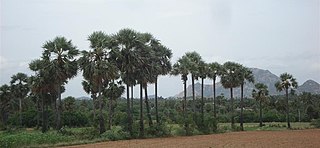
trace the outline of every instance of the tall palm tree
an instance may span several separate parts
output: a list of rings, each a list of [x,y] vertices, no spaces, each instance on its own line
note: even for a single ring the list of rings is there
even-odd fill
[[[193,108],[194,118],[195,116],[195,93],[194,80],[197,80],[199,76],[199,70],[198,72],[200,62],[202,61],[200,54],[194,51],[192,52],[188,52],[184,55],[188,58],[189,58],[188,68],[191,74],[192,88],[192,95],[193,99],[192,110]]]
[[[174,64],[172,68],[171,75],[181,75],[181,79],[183,82],[184,88],[184,92],[183,109],[183,116],[185,124],[184,123],[186,134],[188,130],[188,124],[186,120],[187,116],[187,108],[186,110],[187,105],[186,98],[187,92],[186,85],[188,77],[187,77],[189,73],[188,63],[190,62],[190,59],[185,56],[182,56],[182,57],[178,59],[178,61]]]
[[[158,40],[154,39],[152,39],[151,42],[151,47],[154,53],[154,59],[150,62],[152,62],[152,70],[154,70],[150,73],[154,74],[155,78],[154,82],[155,88],[155,103],[156,117],[156,121],[159,125],[160,119],[159,121],[158,104],[158,76],[160,75],[164,75],[168,74],[171,70],[172,68],[170,60],[172,56],[172,53],[170,49],[162,45],[161,44]]]
[[[240,70],[241,65],[240,64],[228,61],[229,62],[227,62],[223,64],[223,68],[221,78],[221,82],[223,87],[225,88],[229,88],[230,90],[231,115],[231,127],[234,128],[234,122],[235,124],[234,117],[234,107],[233,102],[234,104],[233,92],[233,88],[240,86],[241,82],[240,78],[239,80],[239,76],[241,73],[241,68]]]
[[[265,101],[268,95],[268,88],[265,84],[261,83],[257,83],[256,85],[255,83],[255,89],[253,89],[252,94],[253,98],[255,98],[258,102],[259,100],[259,126],[261,127],[263,126],[262,121],[262,102]]]
[[[219,63],[215,62],[211,63],[209,65],[208,77],[212,79],[213,81],[213,101],[214,107],[213,105],[214,109],[213,107],[214,114],[214,117],[216,117],[216,84],[215,86],[217,76],[222,75],[220,74],[221,72],[221,65]]]
[[[68,79],[73,78],[77,73],[77,62],[75,58],[80,53],[72,43],[70,39],[69,42],[66,38],[62,37],[56,37],[51,41],[47,41],[43,46],[44,49],[43,54],[43,58],[51,62],[50,63],[47,67],[52,73],[51,74],[55,79],[55,81],[58,99],[57,106],[57,115],[56,128],[60,130],[62,126],[61,121],[61,113],[62,109],[61,94],[61,86],[62,86],[66,83]]]
[[[122,29],[113,37],[115,41],[116,45],[119,49],[120,51],[119,56],[117,59],[118,68],[120,69],[121,73],[122,80],[126,83],[127,101],[127,105],[128,131],[129,131],[131,135],[133,135],[132,128],[132,119],[129,92],[129,88],[132,81],[132,78],[136,68],[135,64],[139,63],[139,57],[135,51],[133,50],[142,43],[139,40],[139,36],[137,32],[133,30],[129,29]],[[127,75],[124,80],[124,75]]]
[[[207,64],[203,61],[202,60],[199,64],[199,76],[201,79],[201,119],[203,124],[204,122],[204,93],[203,95],[204,91],[204,80],[208,75],[208,64]]]
[[[94,50],[89,52],[85,51],[82,51],[82,57],[80,57],[79,62],[80,69],[83,70],[83,75],[85,79],[91,81],[94,87],[98,88],[98,92],[99,108],[99,130],[101,135],[106,130],[105,127],[104,116],[103,118],[104,99],[103,101],[104,96],[103,92],[106,88],[108,86],[109,82],[117,78],[119,74],[117,66],[113,59],[110,59],[112,50],[117,50],[112,48],[111,38],[103,32],[99,31],[100,32],[94,32],[87,38],[90,42],[90,47]]]
[[[241,74],[239,75],[240,79],[241,94],[240,107],[240,127],[242,131],[244,130],[243,125],[243,107],[244,109],[243,93],[244,85],[246,81],[252,83],[254,83],[254,77],[251,70],[248,68],[241,65]]]
[[[276,82],[275,85],[275,86],[278,91],[282,91],[285,90],[286,96],[286,108],[287,120],[287,124],[288,128],[291,128],[290,122],[289,111],[289,89],[296,89],[298,86],[298,84],[296,80],[292,75],[287,73],[284,73],[280,75],[280,81]]]
[[[22,73],[18,73],[14,75],[11,78],[10,85],[11,83],[12,91],[13,95],[18,98],[19,102],[19,116],[20,126],[22,126],[22,101],[27,95],[29,91],[28,80],[28,76],[26,74]]]

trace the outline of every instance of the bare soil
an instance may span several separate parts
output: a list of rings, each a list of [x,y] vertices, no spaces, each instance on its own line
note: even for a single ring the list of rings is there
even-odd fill
[[[164,138],[142,139],[115,141],[106,142],[91,144],[71,146],[68,148],[203,148],[226,147],[234,147],[265,148],[320,148],[320,129],[313,129],[309,130],[296,130],[274,131],[254,131],[234,132],[219,134],[207,135],[203,135],[184,137],[172,137]]]

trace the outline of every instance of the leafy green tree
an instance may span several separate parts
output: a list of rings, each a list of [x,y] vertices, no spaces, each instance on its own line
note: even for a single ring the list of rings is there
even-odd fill
[[[297,83],[295,78],[290,74],[286,73],[284,73],[280,75],[280,81],[279,81],[275,83],[275,87],[276,87],[278,91],[282,91],[284,90],[286,94],[286,108],[287,120],[287,124],[288,128],[291,128],[290,122],[289,111],[289,89],[294,89],[298,87],[298,83]]]
[[[254,99],[255,97],[256,101],[259,101],[259,126],[261,127],[263,126],[262,121],[262,102],[265,102],[267,98],[268,94],[268,88],[265,84],[261,83],[257,83],[256,85],[255,83],[255,88],[254,90],[253,88],[252,95]]]
[[[254,77],[251,70],[248,68],[243,66],[239,67],[241,68],[241,74],[239,75],[241,83],[240,85],[241,91],[240,110],[241,108],[240,113],[240,127],[242,131],[244,130],[243,125],[243,107],[244,109],[243,93],[244,85],[246,81],[252,83],[254,83]]]
[[[230,90],[230,96],[231,120],[231,125],[233,129],[234,127],[234,122],[235,124],[234,117],[234,103],[233,92],[233,88],[240,86],[241,82],[241,80],[239,77],[240,74],[241,76],[241,65],[237,63],[231,62],[230,61],[223,64],[223,68],[221,78],[221,82],[223,87],[225,88],[229,88]]]
[[[76,59],[75,59],[79,52],[76,48],[72,43],[71,40],[68,40],[64,37],[56,37],[51,41],[47,41],[43,46],[44,49],[43,54],[43,58],[49,61],[49,65],[47,65],[48,69],[50,69],[51,73],[51,76],[54,77],[55,81],[55,88],[57,92],[58,99],[57,106],[57,119],[56,128],[60,130],[62,126],[61,121],[62,104],[61,97],[61,86],[62,86],[68,82],[67,80],[76,76],[77,72],[77,67],[78,67]]]
[[[10,84],[11,84],[13,96],[17,98],[18,98],[19,102],[19,119],[20,127],[22,124],[22,100],[24,100],[27,95],[29,91],[28,80],[28,76],[26,74],[22,73],[18,73],[14,75],[11,78]]]
[[[67,96],[69,97],[66,97],[63,101],[64,110],[67,111],[71,112],[76,110],[75,105],[75,98],[71,96]]]
[[[215,62],[211,63],[207,66],[209,67],[208,72],[208,77],[212,79],[213,81],[213,102],[214,106],[213,107],[214,116],[216,119],[217,115],[216,117],[217,112],[216,107],[216,84],[215,86],[217,76],[221,75],[221,65],[219,63]]]

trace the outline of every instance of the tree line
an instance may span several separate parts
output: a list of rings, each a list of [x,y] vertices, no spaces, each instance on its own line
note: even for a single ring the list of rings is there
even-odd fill
[[[54,110],[54,117],[55,125],[50,125],[59,131],[63,126],[62,120],[64,111],[68,110],[63,105],[63,101],[61,95],[65,90],[65,84],[80,72],[82,73],[83,79],[82,85],[85,92],[91,95],[92,101],[92,111],[93,118],[98,124],[97,128],[101,134],[110,129],[113,124],[114,116],[114,109],[117,104],[117,100],[126,90],[126,112],[124,128],[132,137],[134,135],[133,126],[137,121],[139,124],[139,137],[144,137],[145,129],[145,121],[147,121],[147,126],[157,128],[165,123],[161,119],[159,111],[157,85],[159,75],[181,75],[181,79],[184,87],[184,95],[181,105],[181,109],[183,125],[187,135],[191,125],[192,127],[195,123],[199,129],[207,130],[217,117],[217,102],[215,84],[218,76],[224,88],[230,89],[230,119],[232,128],[235,128],[235,118],[233,89],[240,87],[241,91],[239,106],[240,108],[240,129],[244,130],[243,125],[244,121],[243,116],[244,102],[243,91],[245,83],[254,83],[254,77],[251,70],[241,64],[229,61],[222,64],[216,62],[210,63],[206,63],[197,52],[187,52],[172,65],[170,61],[172,56],[172,51],[167,47],[161,43],[161,41],[149,33],[143,33],[130,29],[123,29],[114,34],[107,34],[101,31],[94,32],[87,37],[90,44],[90,51],[85,50],[81,51],[69,40],[64,37],[58,37],[44,43],[41,58],[31,61],[29,68],[35,73],[29,77],[23,73],[18,73],[13,75],[9,85],[5,84],[0,87],[1,107],[1,121],[3,125],[6,125],[10,111],[12,107],[13,98],[18,100],[19,125],[23,125],[22,121],[23,101],[27,98],[32,98],[38,111],[37,125],[41,126],[42,132],[46,132],[49,127],[49,110]],[[286,103],[285,107],[287,119],[287,127],[290,128],[289,91],[293,92],[298,85],[295,78],[291,74],[285,73],[280,75],[281,80],[275,84],[278,91],[285,91],[286,95]],[[213,104],[213,111],[207,118],[205,115],[205,106],[208,101],[203,95],[203,85],[206,78],[212,79],[213,89],[213,98],[211,104]],[[268,98],[268,89],[266,85],[257,83],[252,91],[252,96],[259,102],[260,112],[260,126],[262,126],[262,103]],[[140,86],[139,111],[139,118],[135,120],[134,112],[136,111],[134,107],[133,88],[136,84]],[[192,96],[191,105],[188,105],[186,93],[186,86],[189,74],[191,76],[192,88]],[[199,79],[201,80],[201,98],[198,106],[194,88],[194,81]],[[155,84],[155,95],[153,104],[148,97],[148,84]],[[107,122],[107,126],[104,112],[105,108],[108,108]],[[152,117],[151,109],[155,108],[155,118]],[[197,110],[201,110],[199,115]]]

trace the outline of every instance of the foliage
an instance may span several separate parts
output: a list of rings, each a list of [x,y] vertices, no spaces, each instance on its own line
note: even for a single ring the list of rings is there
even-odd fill
[[[310,124],[313,126],[317,127],[315,128],[320,128],[320,118],[318,119],[313,119]]]

